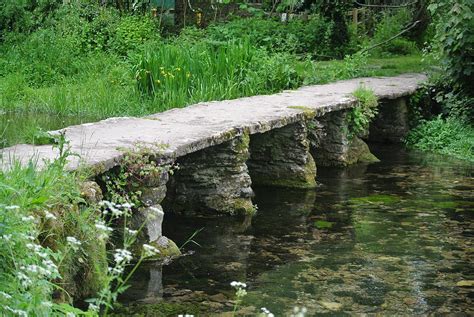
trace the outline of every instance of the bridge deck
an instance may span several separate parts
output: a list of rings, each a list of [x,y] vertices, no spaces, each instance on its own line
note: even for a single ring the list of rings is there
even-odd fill
[[[80,155],[81,159],[75,156],[69,158],[68,169],[76,169],[80,163],[87,167],[98,166],[106,170],[116,165],[124,153],[124,149],[132,148],[138,144],[166,144],[163,155],[174,157],[182,156],[204,148],[230,140],[245,129],[249,130],[251,134],[265,132],[271,129],[281,127],[302,119],[310,108],[318,115],[354,106],[355,98],[350,94],[361,85],[372,89],[379,99],[393,99],[412,94],[426,78],[423,74],[406,74],[395,77],[360,78],[323,85],[306,86],[294,91],[286,91],[272,95],[263,95],[224,101],[205,102],[179,109],[175,109],[142,118],[125,117],[111,118],[97,122],[68,127],[63,129],[72,151]],[[13,158],[23,163],[35,157],[40,165],[45,160],[52,160],[58,156],[58,152],[50,145],[35,146],[22,144],[0,150],[3,160],[0,164],[2,169],[7,169]]]

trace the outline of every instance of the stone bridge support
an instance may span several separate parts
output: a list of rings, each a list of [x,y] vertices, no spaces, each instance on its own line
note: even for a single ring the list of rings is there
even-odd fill
[[[356,163],[366,163],[377,162],[378,160],[370,151],[366,143],[358,136],[350,136],[348,125],[348,110],[341,110],[328,113],[322,116],[312,119],[309,124],[311,128],[309,134],[309,138],[311,146],[311,153],[315,159],[318,166],[347,166]]]
[[[407,97],[403,97],[395,99],[387,99],[379,101],[379,110],[378,114],[372,123],[371,122],[369,137],[370,141],[379,142],[399,143],[403,141],[409,130],[409,121],[407,101]]]
[[[302,121],[279,128],[274,129],[264,133],[251,135],[250,140],[250,158],[247,163],[253,184],[260,185],[296,188],[312,188],[316,187],[316,166],[314,160],[309,151],[309,142],[307,138],[308,132],[306,122]]]
[[[179,255],[180,251],[173,241],[162,235],[162,224],[164,217],[164,212],[161,204],[166,195],[167,189],[166,185],[169,179],[169,172],[168,168],[164,168],[163,170],[147,177],[143,179],[140,185],[140,189],[141,193],[140,198],[142,206],[133,213],[131,223],[132,228],[137,229],[141,228],[139,235],[137,240],[142,243],[152,244],[159,249],[161,253],[158,257],[174,256]],[[142,250],[135,250],[137,255]]]
[[[177,159],[178,169],[171,178],[168,187],[168,193],[164,202],[166,210],[189,215],[195,214],[196,212],[205,213],[246,214],[252,214],[255,210],[251,200],[253,193],[251,186],[251,181],[246,163],[249,157],[249,134],[245,132],[230,141],[198,151]]]

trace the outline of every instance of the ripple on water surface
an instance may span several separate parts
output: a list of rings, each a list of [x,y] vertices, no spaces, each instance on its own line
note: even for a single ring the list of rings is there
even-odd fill
[[[140,312],[150,315],[171,315],[181,313],[221,314],[233,310],[234,293],[229,284],[232,280],[245,281],[248,285],[248,292],[238,310],[242,315],[255,315],[263,306],[277,315],[290,315],[295,306],[307,308],[309,315],[329,313],[340,315],[346,313],[416,314],[458,312],[473,313],[472,306],[474,272],[472,267],[473,253],[474,169],[472,164],[435,156],[406,152],[400,147],[385,146],[374,149],[383,162],[368,166],[356,166],[345,169],[318,169],[318,181],[322,184],[317,190],[297,191],[262,188],[256,190],[255,202],[260,209],[251,222],[222,217],[216,219],[167,217],[165,221],[164,234],[181,244],[197,229],[204,228],[194,239],[201,247],[189,243],[186,248],[195,252],[166,265],[148,264],[134,277],[133,285],[122,301],[129,305],[127,313]]]

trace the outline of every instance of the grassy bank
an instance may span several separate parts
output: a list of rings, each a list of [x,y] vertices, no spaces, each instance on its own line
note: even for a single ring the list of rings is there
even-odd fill
[[[432,120],[423,121],[410,131],[406,141],[408,146],[419,150],[453,156],[457,158],[474,162],[474,128],[468,124],[452,118],[444,119],[439,117]]]
[[[285,24],[272,19],[258,17],[231,20],[225,23],[216,23],[205,29],[190,27],[184,29],[177,35],[163,35],[157,20],[147,15],[125,14],[112,7],[103,7],[79,1],[66,5],[59,5],[43,19],[42,28],[30,27],[29,31],[4,33],[0,48],[0,147],[22,142],[34,143],[38,129],[56,129],[72,124],[94,121],[114,116],[141,116],[202,101],[229,99],[258,94],[267,94],[311,84],[319,84],[341,79],[377,75],[394,75],[400,73],[426,70],[427,63],[423,63],[415,48],[405,52],[397,46],[374,52],[373,57],[366,54],[354,54],[362,45],[370,43],[371,39],[352,33],[350,41],[342,44],[333,42],[339,31],[332,20],[315,13],[306,21],[295,19]],[[404,21],[393,22],[393,17],[388,17],[395,28],[382,28],[373,36],[384,38],[397,31]],[[398,52],[410,55],[394,56]],[[374,56],[386,56],[382,60]]]

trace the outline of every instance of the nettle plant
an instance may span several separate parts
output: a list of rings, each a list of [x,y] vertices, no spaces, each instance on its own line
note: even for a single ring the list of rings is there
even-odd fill
[[[352,94],[357,100],[356,106],[349,111],[348,118],[348,129],[349,137],[351,138],[365,133],[369,127],[370,122],[371,122],[378,112],[378,101],[373,91],[365,87],[361,86],[355,90]]]

